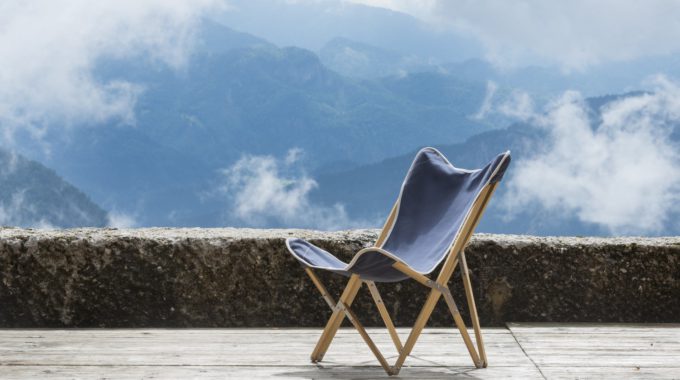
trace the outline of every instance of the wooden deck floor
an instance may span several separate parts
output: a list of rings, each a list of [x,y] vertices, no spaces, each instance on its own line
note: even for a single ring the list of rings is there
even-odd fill
[[[246,379],[269,378],[294,379],[383,379],[387,377],[356,332],[349,328],[340,330],[322,365],[311,364],[308,358],[321,329],[88,329],[66,330],[39,329],[35,330],[13,329],[0,330],[0,379],[75,379],[222,379],[227,378]],[[434,379],[582,379],[611,378],[680,379],[680,325],[581,325],[511,324],[506,328],[484,329],[489,365],[487,369],[474,369],[460,337],[453,329],[426,329],[398,378]],[[369,329],[380,348],[394,360],[395,352],[388,335],[381,329]],[[399,329],[404,340],[408,329]]]

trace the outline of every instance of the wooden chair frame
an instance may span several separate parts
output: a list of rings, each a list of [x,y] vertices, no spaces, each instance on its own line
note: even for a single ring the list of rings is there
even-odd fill
[[[476,199],[435,281],[400,262],[394,262],[393,267],[431,290],[420,312],[406,341],[403,346],[394,325],[374,282],[363,280],[356,274],[352,274],[337,304],[311,268],[305,270],[333,312],[326,325],[311,355],[312,362],[318,362],[322,360],[345,317],[352,323],[376,357],[378,361],[388,375],[397,375],[415,345],[417,340],[430,317],[440,297],[443,296],[475,366],[480,369],[488,365],[464,250],[468,243],[498,183],[491,183],[484,187]],[[368,288],[393,341],[399,355],[394,365],[390,366],[350,307],[364,282]],[[464,287],[476,340],[477,350],[473,343],[447,284],[455,269],[460,262]],[[375,245],[381,246],[393,224],[398,210],[396,202]]]

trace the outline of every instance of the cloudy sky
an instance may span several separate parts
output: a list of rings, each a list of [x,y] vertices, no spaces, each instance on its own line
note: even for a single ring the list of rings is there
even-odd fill
[[[502,200],[504,206],[511,216],[520,212],[524,208],[538,205],[553,213],[555,218],[574,217],[584,222],[603,227],[611,234],[657,234],[672,225],[672,230],[678,227],[672,218],[680,213],[680,157],[677,147],[671,140],[672,126],[680,121],[680,87],[661,75],[653,79],[653,92],[634,95],[610,103],[601,110],[601,118],[595,120],[590,116],[584,97],[578,92],[568,91],[556,98],[543,109],[535,112],[528,107],[519,118],[545,129],[548,135],[541,147],[536,147],[535,154],[515,162],[507,185],[510,190]]]
[[[134,121],[133,106],[141,88],[137,84],[124,82],[95,83],[91,72],[97,60],[107,57],[145,56],[175,68],[181,67],[190,51],[193,33],[200,17],[231,8],[228,0],[162,0],[110,1],[63,0],[59,1],[31,0],[27,1],[5,1],[0,4],[0,119],[5,137],[21,126],[38,135],[49,121],[70,124],[103,120],[113,116]],[[483,45],[487,58],[502,66],[537,60],[553,63],[567,70],[579,70],[600,63],[679,51],[680,47],[680,25],[676,17],[680,12],[680,2],[660,0],[638,1],[627,0],[571,1],[431,0],[351,0],[355,2],[392,9],[410,14],[437,28],[455,30],[474,37]],[[320,2],[330,4],[345,3],[350,0],[327,0]],[[303,2],[317,2],[321,0],[297,0]]]
[[[11,1],[0,1],[0,137],[6,147],[18,131],[40,139],[48,128],[68,128],[80,125],[96,125],[113,118],[134,125],[136,100],[144,90],[144,84],[120,80],[101,83],[92,74],[99,61],[112,58],[142,58],[180,71],[187,62],[194,45],[195,32],[203,17],[231,11],[232,0],[43,0]],[[492,104],[497,85],[489,82],[489,95],[476,117],[482,118],[494,112],[539,124],[548,130],[548,149],[523,162],[515,162],[509,204],[521,206],[536,201],[548,209],[567,212],[586,222],[602,225],[614,233],[657,232],[674,211],[680,192],[680,169],[676,149],[668,143],[668,123],[680,120],[680,89],[671,77],[657,76],[646,87],[654,94],[642,94],[610,106],[596,126],[584,117],[583,95],[569,91],[552,100],[545,109],[535,109],[531,94],[516,89],[509,103]],[[680,52],[680,1],[665,0],[539,1],[535,0],[271,0],[289,4],[310,3],[334,6],[356,3],[386,8],[411,15],[435,29],[458,33],[478,42],[485,57],[501,68],[534,63],[551,64],[567,72],[577,72],[608,63],[665,55]],[[266,156],[245,158],[225,172],[239,206],[235,211],[256,219],[273,204],[288,202],[293,210],[308,209],[307,195],[317,184],[305,175],[285,173],[295,163]],[[258,203],[239,195],[257,193],[254,188],[281,188],[281,192],[261,193]],[[322,209],[309,219],[324,220],[336,209]],[[277,213],[283,221],[293,216],[287,208]],[[638,159],[631,166],[626,152],[636,152]],[[247,171],[244,163],[262,169],[255,173]],[[341,211],[341,219],[332,224],[347,224]],[[549,181],[541,174],[549,171]]]
[[[18,129],[27,130],[38,137],[49,125],[67,126],[82,123],[96,123],[115,116],[134,123],[133,107],[140,89],[138,84],[120,81],[98,83],[93,77],[92,71],[99,59],[142,56],[175,68],[183,66],[191,47],[192,36],[197,23],[204,14],[225,5],[213,0],[184,0],[98,1],[76,0],[44,1],[37,0],[17,1],[0,1],[0,116],[0,122],[6,143]]]

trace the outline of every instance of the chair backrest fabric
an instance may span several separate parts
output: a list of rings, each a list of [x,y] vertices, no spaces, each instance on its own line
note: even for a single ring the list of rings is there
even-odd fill
[[[381,248],[391,253],[419,272],[430,273],[446,256],[460,231],[477,198],[486,185],[500,181],[510,162],[510,153],[506,152],[499,155],[481,169],[469,170],[455,168],[440,152],[433,148],[424,148],[418,152],[404,181],[399,198],[397,215],[390,231]]]

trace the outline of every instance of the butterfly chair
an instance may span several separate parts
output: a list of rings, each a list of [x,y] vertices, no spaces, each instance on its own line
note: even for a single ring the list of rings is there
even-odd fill
[[[406,358],[410,353],[440,297],[443,295],[476,368],[486,367],[487,362],[467,265],[464,250],[492,194],[510,162],[510,152],[500,154],[482,169],[468,170],[456,168],[435,148],[424,148],[418,152],[403,183],[400,194],[374,246],[360,250],[347,265],[328,252],[304,240],[295,238],[287,239],[286,244],[289,251],[301,264],[332,310],[332,314],[311,356],[312,363],[321,361],[343,320],[346,316],[358,331],[389,376],[398,374]],[[431,289],[406,343],[402,344],[376,286],[375,282],[396,282],[411,278]],[[395,364],[390,366],[370,337],[350,307],[363,282],[367,286],[399,354]],[[477,344],[475,348],[447,284],[454,270],[459,263]],[[334,301],[315,273],[315,269],[327,270],[350,278],[338,301]],[[435,279],[428,277],[443,260],[444,264]]]

